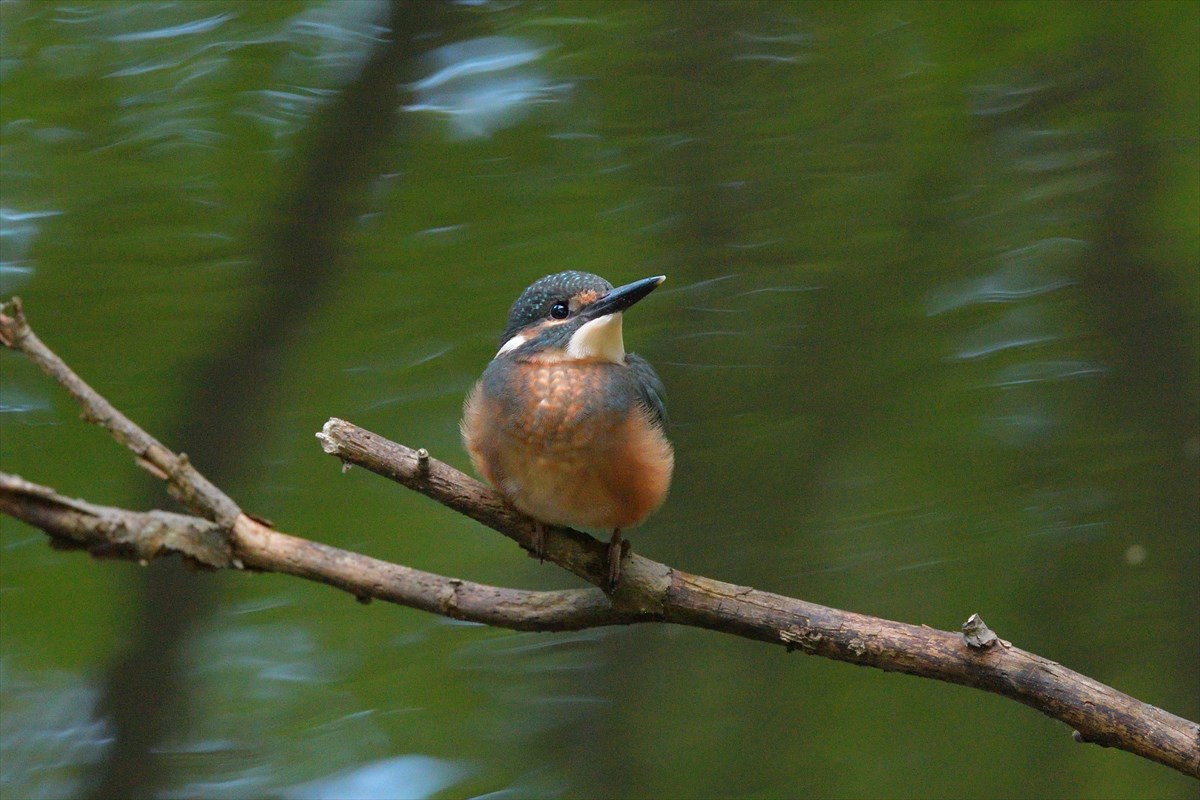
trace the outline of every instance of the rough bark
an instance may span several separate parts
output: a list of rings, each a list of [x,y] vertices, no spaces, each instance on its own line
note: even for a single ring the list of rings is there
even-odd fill
[[[173,552],[207,568],[245,568],[286,573],[332,585],[365,600],[376,598],[452,617],[523,630],[560,630],[654,621],[694,626],[778,645],[812,655],[973,687],[1015,699],[1073,727],[1076,740],[1122,749],[1200,778],[1200,726],[997,638],[974,614],[959,632],[948,632],[836,609],[680,571],[624,549],[621,585],[608,597],[600,589],[536,592],[483,585],[396,565],[282,533],[249,516],[186,462],[125,418],[77,376],[32,334],[16,301],[0,311],[0,343],[24,353],[64,386],[82,406],[85,418],[103,425],[204,519],[156,512],[132,512],[71,500],[14,476],[0,474],[0,511],[39,527],[60,542],[104,555],[143,561]],[[317,435],[327,453],[396,481],[482,523],[532,550],[535,525],[489,488],[421,450],[413,450],[341,420],[331,418]],[[578,531],[550,527],[545,535],[544,558],[598,587],[607,587],[607,546]]]
[[[1077,740],[1128,750],[1200,778],[1200,726],[1136,699],[1048,659],[1026,651],[994,636],[979,636],[980,619],[973,615],[961,632],[949,632],[841,610],[696,575],[692,575],[626,551],[621,583],[611,599],[614,608],[654,619],[720,631],[836,660],[983,689],[1017,700],[1073,727]],[[442,462],[341,420],[331,419],[318,435],[327,453],[392,479],[497,530],[531,550],[533,523],[505,505],[492,490]],[[605,545],[584,534],[569,529],[551,528],[546,531],[544,557],[597,586],[606,586]]]

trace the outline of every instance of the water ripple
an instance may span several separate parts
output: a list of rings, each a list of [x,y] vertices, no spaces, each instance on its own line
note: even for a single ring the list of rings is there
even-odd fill
[[[130,42],[171,38],[213,31],[228,21],[235,18],[234,14],[226,13],[181,24],[163,28],[119,34],[108,37],[108,41],[115,42]]]
[[[1012,249],[986,262],[995,267],[988,273],[930,293],[926,301],[926,313],[933,316],[977,304],[1008,302],[1044,294],[1072,285],[1077,282],[1066,273],[1081,259],[1089,244],[1084,240],[1061,237],[1050,237],[1026,246]]]

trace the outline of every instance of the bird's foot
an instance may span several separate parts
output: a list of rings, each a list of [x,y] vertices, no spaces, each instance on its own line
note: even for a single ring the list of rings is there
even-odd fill
[[[619,528],[614,530],[609,544],[608,557],[608,581],[610,591],[614,591],[619,583],[621,568],[622,544],[621,532]]]
[[[546,527],[542,522],[534,521],[534,530],[532,540],[532,555],[536,556],[540,563],[544,563],[544,559],[546,535]]]

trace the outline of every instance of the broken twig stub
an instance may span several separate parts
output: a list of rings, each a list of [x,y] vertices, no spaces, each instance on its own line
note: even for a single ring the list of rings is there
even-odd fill
[[[961,627],[964,640],[969,647],[976,649],[986,649],[995,644],[1000,638],[991,630],[977,613],[973,613]]]

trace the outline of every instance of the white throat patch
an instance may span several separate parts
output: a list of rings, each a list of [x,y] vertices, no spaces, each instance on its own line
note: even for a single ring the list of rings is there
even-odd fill
[[[582,325],[572,336],[566,348],[568,358],[580,360],[587,359],[598,359],[620,364],[625,362],[625,353],[622,332],[622,313],[618,312],[603,316]]]
[[[503,354],[514,350],[525,344],[528,340],[525,336],[518,334],[511,338],[500,348],[496,354],[497,357]]]

